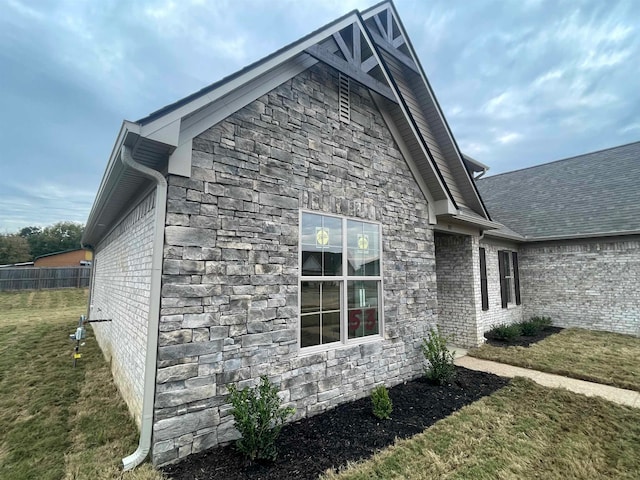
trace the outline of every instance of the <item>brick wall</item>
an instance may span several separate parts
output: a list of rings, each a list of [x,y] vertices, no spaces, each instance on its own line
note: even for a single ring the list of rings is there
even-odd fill
[[[316,414],[343,402],[364,396],[377,384],[393,385],[422,374],[423,361],[419,345],[435,319],[436,297],[433,232],[427,223],[427,204],[366,90],[351,82],[351,124],[339,122],[337,72],[318,65],[292,79],[194,139],[192,175],[189,179],[170,176],[153,448],[153,463],[163,464],[237,437],[227,398],[229,384],[237,382],[240,387],[254,384],[260,374],[267,374],[280,390],[283,400],[298,409],[295,418]],[[298,347],[299,213],[301,208],[380,222],[382,226],[385,339],[313,354],[301,354]]]
[[[514,302],[508,304],[507,308],[502,308],[499,267],[498,260],[498,251],[505,250],[519,252],[519,245],[485,237],[478,246],[485,248],[487,279],[487,287],[489,303],[489,309],[484,312],[481,308],[480,278],[478,269],[477,285],[478,285],[476,300],[478,313],[477,318],[477,324],[480,342],[484,342],[483,333],[500,324],[511,324],[520,322],[529,317],[523,314],[526,301],[523,296],[521,305],[515,305],[515,293],[512,297]],[[522,261],[519,254],[521,292],[522,296],[528,287],[522,283],[524,274],[521,267]],[[479,265],[479,255],[476,248],[474,263]]]
[[[96,248],[94,264],[95,271],[91,297],[90,319],[113,319],[109,322],[91,324],[98,342],[105,356],[110,362],[114,380],[139,426],[142,407],[144,369],[150,288],[152,247],[153,243],[154,213],[155,192],[151,192],[143,199],[137,205]]]
[[[526,244],[521,249],[520,259],[523,296],[527,317],[534,315],[551,316],[554,325],[566,327],[580,327],[636,335],[640,335],[640,242],[640,235],[621,238],[607,238],[584,241],[566,241]]]
[[[447,336],[454,345],[469,347],[475,346],[479,344],[476,321],[476,312],[477,306],[475,300],[479,295],[479,273],[476,281],[474,273],[477,254],[473,249],[477,250],[477,237],[465,235],[450,235],[436,232],[435,240],[438,311],[438,325],[440,332]]]

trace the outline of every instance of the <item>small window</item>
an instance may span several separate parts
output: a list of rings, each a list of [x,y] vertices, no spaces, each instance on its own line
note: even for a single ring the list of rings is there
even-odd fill
[[[482,310],[485,311],[489,310],[488,289],[487,281],[486,260],[486,255],[485,248],[481,247],[479,248],[480,270],[480,278],[482,306]]]
[[[381,240],[380,225],[372,223],[303,211],[301,216],[300,337],[301,348],[358,342],[367,337],[380,336],[382,332],[381,321],[382,278],[381,273]]]
[[[507,308],[509,303],[514,303],[514,295],[516,305],[521,305],[519,275],[517,252],[503,251],[498,251],[500,282],[501,292],[502,308]]]

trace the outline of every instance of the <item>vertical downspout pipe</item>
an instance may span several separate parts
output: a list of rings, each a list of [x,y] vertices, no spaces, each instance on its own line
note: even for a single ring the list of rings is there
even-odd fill
[[[134,468],[144,461],[150,451],[152,436],[155,392],[157,357],[161,291],[165,220],[166,216],[167,182],[164,176],[159,172],[136,162],[133,158],[130,148],[123,145],[121,152],[121,160],[124,165],[143,174],[156,182],[155,215],[154,238],[153,242],[150,292],[144,377],[143,382],[143,399],[139,445],[135,452],[122,459],[123,469],[126,471]]]

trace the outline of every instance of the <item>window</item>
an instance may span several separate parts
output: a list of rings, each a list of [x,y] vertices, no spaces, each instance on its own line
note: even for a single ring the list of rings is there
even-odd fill
[[[381,297],[382,291],[380,226],[374,223],[306,212],[301,214],[301,233],[300,322],[300,344],[302,348],[344,343],[356,343],[366,337],[381,336]]]
[[[488,290],[487,280],[486,261],[486,255],[485,248],[481,247],[479,248],[480,270],[481,296],[482,306],[482,310],[485,311],[489,309]]]
[[[507,308],[508,304],[514,302],[514,292],[517,305],[521,305],[518,262],[517,252],[503,251],[498,251],[500,282],[501,292],[502,308]]]

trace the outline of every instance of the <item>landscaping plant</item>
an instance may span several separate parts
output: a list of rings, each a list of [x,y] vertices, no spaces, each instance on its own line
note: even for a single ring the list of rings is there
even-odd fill
[[[540,331],[547,330],[552,325],[552,321],[550,317],[538,316],[534,316],[528,321],[535,324],[539,327]]]
[[[542,326],[535,322],[531,321],[525,321],[520,323],[521,333],[524,336],[534,336],[538,334],[542,331]]]
[[[393,409],[392,401],[389,396],[388,390],[384,385],[380,385],[373,390],[371,394],[372,405],[373,413],[377,418],[382,419],[390,419],[390,416]]]
[[[286,419],[296,411],[290,407],[282,407],[277,388],[270,382],[267,376],[263,374],[258,385],[253,388],[247,387],[239,391],[235,385],[230,386],[230,400],[233,407],[232,414],[234,418],[236,427],[242,436],[236,443],[237,448],[250,460],[275,460],[277,453],[275,442]]]
[[[488,331],[486,335],[488,339],[491,338],[508,342],[522,335],[522,328],[520,324],[513,324],[511,325],[501,324]]]
[[[429,380],[437,384],[441,385],[451,380],[455,377],[454,354],[448,350],[446,337],[440,333],[438,329],[431,328],[427,339],[423,339],[422,350],[428,364],[425,368],[425,374]]]

